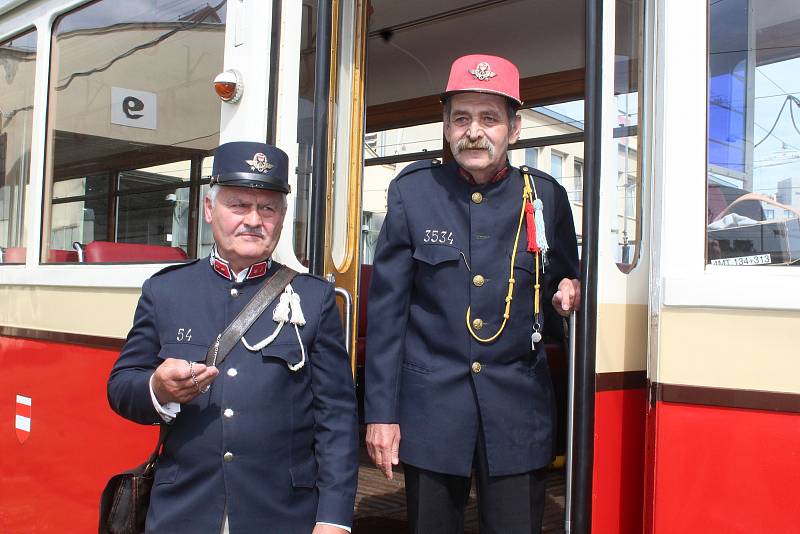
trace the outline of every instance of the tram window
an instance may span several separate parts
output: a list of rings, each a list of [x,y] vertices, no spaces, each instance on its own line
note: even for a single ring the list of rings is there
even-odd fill
[[[559,183],[563,183],[562,176],[563,171],[564,155],[559,153],[554,150],[551,150],[550,167],[549,174],[555,178]]]
[[[29,31],[0,43],[0,264],[15,263],[24,263],[25,217],[28,193],[30,156],[37,32]]]
[[[204,257],[209,255],[214,244],[211,226],[205,223],[204,218],[204,199],[209,189],[209,184],[213,167],[213,155],[203,159],[201,167],[201,188],[198,197],[198,217],[196,230],[198,235],[196,251],[195,257]]]
[[[374,249],[373,237],[379,232],[386,210],[386,196],[389,183],[404,167],[418,160],[442,157],[442,123],[438,122],[368,133],[364,145],[364,159],[365,163],[362,196],[363,211],[362,220],[362,263],[370,263]],[[509,160],[513,166],[530,165],[550,174],[551,167],[542,168],[537,162],[557,158],[561,165],[560,180],[566,189],[571,202],[576,229],[580,230],[581,222],[583,175],[577,176],[564,173],[564,169],[582,169],[584,150],[582,138],[583,130],[583,100],[552,105],[528,108],[519,111],[522,121],[520,141],[510,147]],[[576,141],[565,142],[565,136]]]
[[[795,2],[760,0],[731,0],[724,2],[709,1],[708,115],[707,234],[707,263],[720,266],[761,265],[800,265],[800,120],[800,78],[796,75],[800,67],[800,43],[797,38],[797,30],[800,26],[800,13]]]
[[[617,0],[615,15],[615,97],[617,108],[617,121],[612,134],[617,147],[616,217],[611,230],[615,237],[614,255],[618,268],[624,273],[630,273],[638,262],[641,250],[642,230],[642,188],[641,155],[639,149],[639,130],[640,88],[642,73],[641,61],[643,44],[641,27],[643,18],[644,3],[640,0]]]
[[[52,256],[47,251],[71,247],[72,242],[108,241],[182,248],[191,258],[199,248],[198,212],[188,207],[199,196],[202,159],[219,144],[219,100],[211,89],[211,81],[223,68],[226,1],[177,0],[166,3],[132,3],[121,0],[101,0],[64,14],[55,21],[53,32],[47,139],[49,146],[46,163],[45,208],[43,215],[43,261]],[[157,247],[137,247],[131,262],[157,261],[164,257]]]
[[[309,244],[308,235],[309,231],[308,224],[310,212],[310,204],[313,140],[313,121],[316,51],[315,45],[318,0],[303,0],[300,46],[300,62],[298,86],[297,139],[298,146],[297,185],[295,194],[294,241],[294,251],[299,261],[304,264],[308,263]]]

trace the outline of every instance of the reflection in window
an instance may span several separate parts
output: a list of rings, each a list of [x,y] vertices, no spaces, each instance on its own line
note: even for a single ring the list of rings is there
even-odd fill
[[[800,77],[800,41],[797,30],[800,25],[800,12],[794,3],[772,2],[768,0],[729,0],[725,2],[710,2],[708,134],[707,222],[708,262],[715,265],[786,265],[800,263],[800,111]]]
[[[300,262],[307,266],[309,253],[308,226],[310,211],[310,188],[312,171],[314,96],[316,52],[315,48],[318,5],[318,0],[304,0],[302,7],[302,17],[300,45],[300,63],[298,87],[298,108],[297,139],[298,147],[297,186],[295,194],[294,237],[294,251]]]
[[[202,159],[219,143],[219,101],[209,86],[215,75],[223,69],[225,1],[178,0],[154,5],[111,0],[102,0],[61,16],[54,24],[49,116],[47,134],[51,148],[47,158],[43,251],[72,248],[72,242],[104,241],[145,245],[131,261],[146,261],[162,258],[160,247],[178,247],[192,257],[198,251],[198,211],[189,208],[199,198]]]
[[[0,43],[0,263],[25,263],[25,209],[28,192],[35,67],[36,61],[36,31],[31,31]]]
[[[539,147],[525,148],[525,165],[535,168],[538,168]]]
[[[550,168],[550,175],[554,177],[559,183],[562,183],[563,171],[563,166],[564,156],[561,154],[551,149]]]
[[[637,264],[641,250],[642,230],[642,202],[641,159],[639,151],[639,113],[640,105],[639,92],[642,68],[640,60],[643,44],[641,27],[644,7],[642,0],[617,0],[615,15],[615,100],[617,108],[617,119],[613,134],[617,147],[616,217],[612,227],[615,238],[614,256],[620,271],[629,273]]]

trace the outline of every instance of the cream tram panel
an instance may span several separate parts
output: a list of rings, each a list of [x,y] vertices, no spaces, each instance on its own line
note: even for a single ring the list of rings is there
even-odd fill
[[[784,311],[763,311],[680,308],[664,308],[660,318],[661,342],[660,351],[662,355],[658,362],[659,382],[673,384],[779,392],[800,393],[800,366],[795,333],[800,323],[800,313]]]
[[[140,289],[110,289],[88,292],[86,288],[68,287],[0,286],[0,299],[4,304],[0,308],[0,323],[4,326],[76,334],[117,338],[124,338],[129,330],[140,293]]]

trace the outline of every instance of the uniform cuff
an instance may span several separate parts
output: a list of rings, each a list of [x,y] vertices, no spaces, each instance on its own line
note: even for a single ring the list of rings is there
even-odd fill
[[[176,402],[168,402],[162,405],[158,401],[155,395],[153,387],[153,381],[154,373],[149,380],[149,389],[151,400],[156,411],[163,420],[167,423],[171,423],[180,411],[180,404]]]
[[[346,526],[325,522],[318,522],[315,524],[320,525],[328,525],[343,529],[347,531],[347,532],[351,532],[351,528]]]

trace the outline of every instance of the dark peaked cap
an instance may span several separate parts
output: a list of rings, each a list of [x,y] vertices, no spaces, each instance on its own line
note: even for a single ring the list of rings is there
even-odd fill
[[[265,189],[286,193],[290,193],[290,186],[288,182],[288,157],[285,152],[276,147],[264,143],[239,141],[222,144],[215,150],[211,185],[235,186]]]

